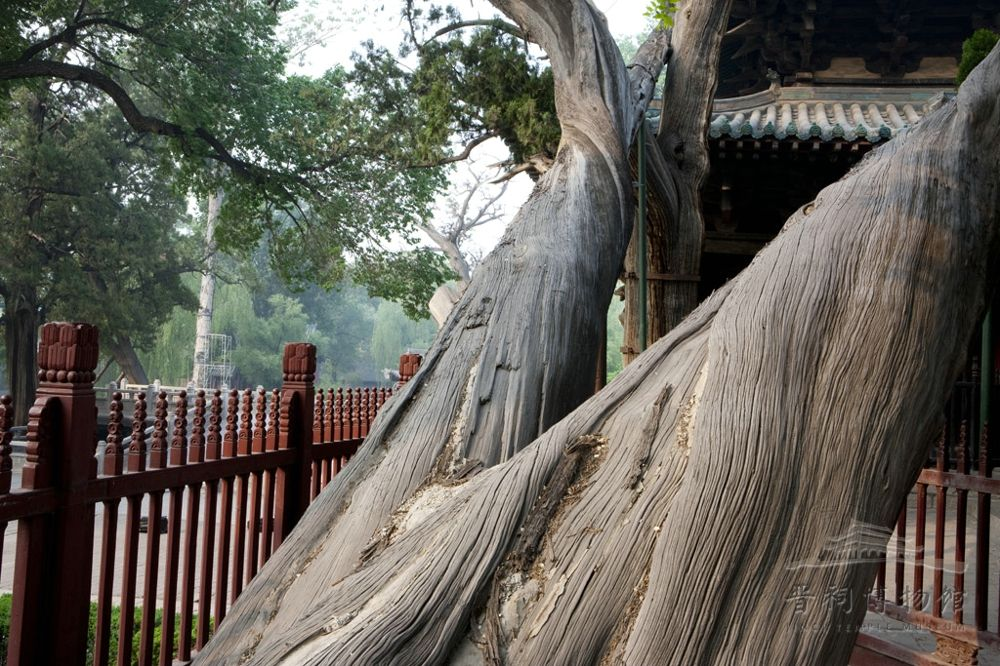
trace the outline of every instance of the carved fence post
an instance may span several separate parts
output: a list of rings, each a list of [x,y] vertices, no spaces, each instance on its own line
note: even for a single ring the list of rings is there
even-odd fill
[[[21,520],[19,524],[7,664],[15,665],[42,664],[84,664],[86,654],[94,531],[94,505],[86,502],[86,483],[96,476],[96,405],[93,384],[98,356],[98,329],[88,324],[48,323],[42,329],[38,352],[39,384],[36,400],[29,413],[27,456],[21,479],[24,490],[54,489],[57,503],[53,513]]]
[[[284,349],[278,447],[282,449],[295,449],[298,453],[294,463],[287,468],[279,469],[276,477],[274,544],[275,549],[284,541],[310,502],[310,491],[313,433],[313,413],[315,402],[314,378],[316,367],[316,347],[308,343],[288,343]]]
[[[399,365],[399,373],[400,377],[397,386],[401,386],[411,380],[418,370],[422,360],[422,356],[418,354],[412,354],[408,353],[400,356]]]

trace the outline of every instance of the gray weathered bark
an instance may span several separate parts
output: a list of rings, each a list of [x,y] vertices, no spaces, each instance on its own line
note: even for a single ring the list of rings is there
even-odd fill
[[[503,280],[495,266],[477,278],[422,370],[376,427],[374,439],[310,510],[305,521],[245,594],[201,657],[206,663],[401,664],[439,663],[846,664],[876,566],[826,549],[842,536],[889,528],[919,470],[989,286],[995,285],[1000,194],[1000,46],[968,79],[957,99],[880,149],[790,219],[783,231],[740,276],[721,289],[603,390],[522,449],[521,428],[498,429],[475,406],[499,397],[481,389],[484,371],[505,380],[494,355],[480,365],[457,366],[450,355],[484,353],[510,302],[483,308],[482,275]],[[558,157],[553,173],[567,194],[560,207],[614,203],[584,198],[594,191],[565,178],[578,153]],[[472,475],[451,472],[487,447],[471,432],[483,427],[508,445],[483,461],[500,463]],[[356,550],[361,512],[382,516],[392,513],[363,559]],[[517,262],[517,232],[533,220],[524,214],[498,255],[512,272],[532,270],[532,261]],[[432,439],[423,438],[447,413],[428,409],[423,395],[450,402],[454,415]],[[403,460],[413,476],[388,483],[384,472]],[[544,182],[526,208],[537,213],[553,183]],[[824,604],[822,594],[839,590],[851,604]],[[506,411],[507,418],[524,416],[516,393]],[[528,28],[521,3],[510,4],[511,17]],[[566,25],[563,11],[546,6],[551,24]],[[791,603],[800,588],[814,595],[814,603]],[[440,373],[447,368],[457,392],[445,391]],[[524,324],[563,325],[545,314]]]
[[[732,1],[685,3],[678,11],[673,36],[674,49],[663,95],[663,111],[656,137],[648,132],[646,141],[648,185],[647,229],[648,233],[647,258],[648,273],[672,276],[668,279],[649,280],[647,286],[647,315],[649,344],[667,334],[697,305],[704,227],[700,191],[709,170],[707,141],[710,113],[717,85],[721,42],[727,25]],[[624,363],[630,363],[639,352],[639,300],[635,248],[630,246],[625,262]]]
[[[327,605],[334,583],[355,571],[363,552],[371,553],[389,541],[396,526],[393,516],[423,488],[456,485],[478,466],[489,467],[509,459],[591,394],[601,329],[632,225],[634,200],[626,155],[667,53],[667,36],[659,31],[637,55],[640,65],[627,71],[601,14],[586,0],[554,3],[535,0],[498,0],[496,5],[521,24],[550,55],[563,140],[553,167],[544,175],[494,251],[478,269],[472,283],[422,363],[420,373],[386,406],[362,450],[311,507],[291,536],[246,591],[200,658],[205,664],[232,661],[274,664],[297,647],[287,638],[320,617],[312,609]],[[456,637],[450,636],[421,654],[437,660],[447,655]],[[459,622],[472,612],[469,606],[454,608]]]

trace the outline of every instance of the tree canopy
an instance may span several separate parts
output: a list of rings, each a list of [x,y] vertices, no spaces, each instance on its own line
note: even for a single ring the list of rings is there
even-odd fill
[[[415,223],[425,217],[443,176],[435,169],[403,169],[401,136],[364,97],[352,95],[346,72],[337,68],[316,79],[285,74],[290,49],[276,35],[281,15],[292,3],[257,0],[238,4],[208,3],[179,7],[170,0],[85,1],[15,1],[0,28],[0,80],[8,94],[28,80],[43,79],[101,91],[136,132],[164,136],[180,190],[203,194],[224,186],[227,195],[216,238],[223,250],[248,251],[264,241],[275,269],[287,282],[301,286],[310,283],[330,286],[343,277],[348,261],[359,264],[358,279],[371,279],[372,291],[397,295],[402,287],[387,278],[387,271],[413,265],[422,276],[436,278],[428,266],[444,264],[421,249],[412,234]],[[388,250],[390,237],[410,247],[405,251]]]

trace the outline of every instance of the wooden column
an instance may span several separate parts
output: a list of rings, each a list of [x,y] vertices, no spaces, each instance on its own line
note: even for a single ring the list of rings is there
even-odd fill
[[[316,347],[308,343],[290,343],[285,346],[283,361],[283,380],[280,405],[278,449],[295,449],[299,453],[294,464],[286,469],[279,469],[276,477],[275,504],[274,549],[278,547],[291,531],[310,502],[310,493],[313,434],[313,415],[315,394],[314,381],[316,366]]]
[[[38,352],[39,386],[34,404],[29,413],[27,457],[21,477],[24,490],[53,490],[57,499],[54,513],[28,518],[19,523],[7,664],[11,665],[84,664],[86,655],[94,530],[94,506],[86,501],[87,481],[96,477],[96,406],[93,385],[98,354],[98,330],[88,324],[48,323],[42,329]]]

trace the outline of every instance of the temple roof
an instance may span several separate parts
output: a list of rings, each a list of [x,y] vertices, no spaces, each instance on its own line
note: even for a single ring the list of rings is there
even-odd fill
[[[848,141],[865,140],[874,143],[891,138],[954,95],[951,89],[908,88],[820,87],[799,86],[784,88],[773,84],[769,90],[741,97],[715,100],[709,132],[711,138],[728,137],[817,139],[828,141],[840,139]]]

